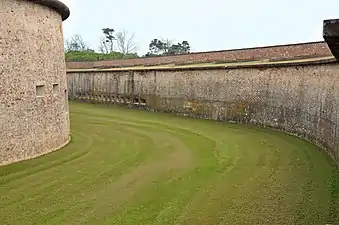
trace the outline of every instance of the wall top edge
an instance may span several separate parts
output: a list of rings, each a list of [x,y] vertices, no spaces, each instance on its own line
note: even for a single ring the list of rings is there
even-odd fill
[[[273,48],[271,49],[282,47],[290,47],[288,46],[295,47],[305,45],[311,45],[322,44],[326,44],[326,42],[324,41],[317,41],[313,42],[304,42],[288,44],[274,45],[261,46],[244,48],[237,48],[220,50],[210,51],[204,51],[187,53],[178,55],[164,56],[151,56],[146,58],[162,58],[179,56],[192,55],[204,54],[215,53],[229,52],[238,51],[257,50],[262,49],[268,49]],[[95,62],[97,61],[65,61],[68,63],[82,63]],[[101,60],[98,62],[113,61],[117,61],[115,60]],[[133,60],[133,58],[129,59],[116,59],[119,60]]]
[[[70,15],[70,11],[68,7],[62,2],[58,0],[26,0],[34,3],[46,6],[50,8],[51,8],[56,11],[60,14],[61,14],[62,18],[63,21],[67,19]]]
[[[324,25],[325,24],[334,23],[338,23],[339,21],[339,19],[335,18],[336,19],[329,19],[323,20]]]
[[[158,71],[177,71],[200,70],[216,70],[227,69],[250,69],[263,68],[261,69],[270,68],[290,67],[295,66],[310,66],[328,64],[339,64],[339,61],[333,58],[329,59],[315,61],[297,62],[280,62],[268,63],[240,65],[218,66],[209,66],[211,67],[206,66],[184,67],[180,68],[180,67],[147,68],[138,68],[132,69],[134,68],[104,69],[68,69],[66,73],[89,73],[98,72],[102,73],[109,72],[126,72],[133,71],[137,72]]]

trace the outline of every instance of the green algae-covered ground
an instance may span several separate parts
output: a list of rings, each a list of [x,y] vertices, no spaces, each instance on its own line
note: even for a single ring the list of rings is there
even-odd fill
[[[66,224],[128,224],[132,225],[151,224],[213,225],[224,224],[234,225],[257,224],[301,224],[310,225],[339,224],[339,207],[338,203],[339,175],[332,161],[316,147],[306,142],[283,133],[248,126],[193,119],[157,113],[146,112],[129,109],[71,102],[70,106],[71,116],[72,142],[61,150],[35,159],[0,168],[0,224]]]

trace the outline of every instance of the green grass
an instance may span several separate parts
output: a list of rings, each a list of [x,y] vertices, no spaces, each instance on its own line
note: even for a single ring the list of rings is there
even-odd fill
[[[72,139],[70,144],[61,150],[35,159],[6,166],[0,168],[0,224],[129,224],[133,225],[154,224],[216,225],[221,224],[239,225],[252,224],[301,224],[310,225],[339,224],[339,207],[338,203],[339,175],[332,161],[316,147],[304,141],[283,133],[248,126],[193,119],[164,114],[147,112],[121,108],[70,102]]]

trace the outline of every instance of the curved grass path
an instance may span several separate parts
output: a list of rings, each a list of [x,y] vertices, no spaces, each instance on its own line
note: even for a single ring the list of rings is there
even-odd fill
[[[312,225],[339,224],[339,175],[334,165],[325,154],[309,143],[283,133],[239,125],[197,120],[169,115],[97,105],[70,102],[72,139],[70,144],[61,150],[35,159],[0,168],[0,224],[129,224],[133,225],[150,224],[214,225],[223,224],[237,225],[254,224],[299,224]]]

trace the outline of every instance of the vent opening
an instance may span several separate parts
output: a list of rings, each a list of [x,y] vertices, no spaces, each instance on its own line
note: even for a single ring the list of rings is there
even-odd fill
[[[58,95],[59,93],[59,84],[53,84],[53,93],[54,95]]]
[[[45,86],[43,85],[36,85],[36,96],[39,97],[43,97],[45,93]]]

